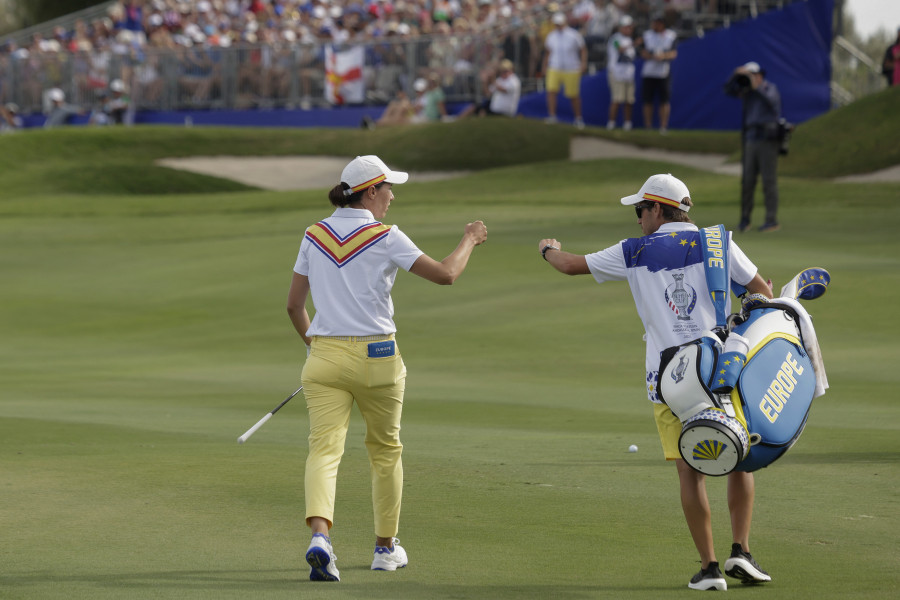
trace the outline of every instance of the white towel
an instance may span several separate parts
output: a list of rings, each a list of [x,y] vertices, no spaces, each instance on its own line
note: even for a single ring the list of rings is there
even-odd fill
[[[809,355],[816,377],[816,386],[813,398],[821,397],[829,387],[821,352],[811,317],[802,305],[796,299],[788,297],[770,299],[769,304],[784,305],[794,310],[800,319],[799,325],[805,349]]]

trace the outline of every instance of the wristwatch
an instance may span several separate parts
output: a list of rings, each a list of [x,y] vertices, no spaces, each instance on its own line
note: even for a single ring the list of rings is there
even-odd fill
[[[560,250],[560,248],[549,244],[542,248],[541,253],[545,261],[547,260],[546,257],[546,252],[551,249],[558,250]]]

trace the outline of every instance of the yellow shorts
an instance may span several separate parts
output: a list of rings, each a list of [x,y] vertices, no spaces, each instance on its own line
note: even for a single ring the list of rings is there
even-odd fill
[[[658,403],[654,403],[654,416],[666,460],[674,460],[682,458],[679,450],[679,440],[682,429],[682,423],[672,412],[670,408],[664,404]]]
[[[580,97],[580,87],[581,73],[578,71],[561,71],[549,69],[546,76],[546,90],[551,93],[556,93],[560,91],[560,87],[564,87],[564,95],[568,98],[572,99]]]

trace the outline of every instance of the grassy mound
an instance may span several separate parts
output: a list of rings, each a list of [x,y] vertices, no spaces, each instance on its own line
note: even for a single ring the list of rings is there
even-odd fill
[[[0,168],[6,198],[39,194],[142,195],[231,192],[252,189],[240,183],[156,166],[154,160],[170,157],[229,155],[234,156],[350,155],[372,153],[409,170],[481,170],[568,158],[570,137],[576,134],[601,137],[636,145],[684,152],[728,154],[738,158],[741,147],[738,132],[673,131],[669,136],[660,136],[654,131],[609,132],[591,127],[581,133],[566,125],[549,126],[530,119],[470,119],[457,122],[379,129],[368,131],[352,129],[272,129],[196,127],[73,128],[50,130],[30,130],[17,135],[0,137],[0,152],[5,158]],[[797,177],[822,178],[873,171],[900,163],[900,148],[895,139],[900,123],[896,108],[900,99],[900,88],[893,88],[802,124],[794,134],[790,155],[780,160],[780,173]]]

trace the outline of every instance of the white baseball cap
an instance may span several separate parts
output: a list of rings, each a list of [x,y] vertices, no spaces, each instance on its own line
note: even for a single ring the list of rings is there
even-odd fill
[[[414,85],[414,91],[421,92],[425,91],[428,86],[427,82],[424,78],[420,78],[415,80]]]
[[[626,205],[633,205],[643,201],[655,202],[678,208],[686,212],[690,211],[690,206],[682,203],[683,198],[690,198],[689,190],[683,182],[670,174],[657,174],[650,177],[643,185],[637,194],[621,198],[621,204]]]
[[[341,175],[341,182],[350,186],[350,190],[345,190],[345,195],[350,195],[382,182],[397,184],[405,183],[408,179],[408,173],[390,170],[380,158],[374,155],[358,156],[345,167]]]
[[[562,25],[566,24],[567,19],[565,14],[561,12],[558,12],[553,15],[552,19],[552,23],[556,25]]]
[[[743,67],[747,72],[752,73],[761,73],[761,67],[757,62],[751,61],[744,64]]]
[[[52,101],[56,102],[60,102],[64,101],[65,97],[64,93],[61,89],[57,88],[51,88],[48,93],[48,98]]]
[[[627,15],[623,15],[620,20],[619,25],[623,27],[628,26],[632,26],[633,24],[633,19],[631,16]]]

